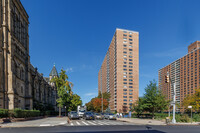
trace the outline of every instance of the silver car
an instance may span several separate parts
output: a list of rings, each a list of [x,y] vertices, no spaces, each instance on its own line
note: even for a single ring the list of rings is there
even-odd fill
[[[109,114],[106,114],[106,119],[111,120],[116,120],[116,115],[115,115],[111,113],[107,113]]]
[[[73,119],[79,119],[78,113],[75,111],[70,111],[72,112],[68,113],[68,116],[70,120]]]
[[[95,119],[103,120],[104,119],[104,115],[103,115],[99,113],[95,113]]]

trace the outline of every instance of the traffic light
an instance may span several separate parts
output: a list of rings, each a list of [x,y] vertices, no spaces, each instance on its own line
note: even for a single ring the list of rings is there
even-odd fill
[[[165,83],[169,83],[169,76],[165,76]]]

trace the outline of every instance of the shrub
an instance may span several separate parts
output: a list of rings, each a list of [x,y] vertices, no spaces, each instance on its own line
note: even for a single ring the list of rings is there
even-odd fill
[[[192,118],[193,116],[193,121],[198,122],[200,122],[200,114],[193,114]]]
[[[9,117],[9,113],[7,109],[0,109],[0,118],[4,118]]]
[[[162,119],[166,119],[164,118],[168,117],[168,113],[155,113],[155,119],[161,120]]]
[[[38,110],[27,110],[17,109],[13,109],[15,110],[11,110],[9,111],[10,115],[11,116],[17,118],[22,118],[35,117],[40,116],[40,111]]]
[[[188,115],[186,114],[176,114],[176,116],[175,117],[177,122],[190,122],[190,119]]]

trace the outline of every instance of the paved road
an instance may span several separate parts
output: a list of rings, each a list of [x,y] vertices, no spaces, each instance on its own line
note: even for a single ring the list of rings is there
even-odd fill
[[[92,125],[94,126],[63,126],[45,127],[40,127],[22,128],[0,128],[0,133],[199,133],[200,129],[200,126],[149,126],[131,125],[108,125],[110,126],[104,125],[96,126]]]
[[[134,125],[131,123],[125,122],[114,120],[73,120],[68,124],[66,125],[69,126],[101,126],[105,125],[103,126],[116,125]]]

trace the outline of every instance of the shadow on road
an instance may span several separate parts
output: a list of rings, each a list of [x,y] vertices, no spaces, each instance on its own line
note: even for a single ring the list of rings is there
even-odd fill
[[[92,131],[78,132],[75,133],[166,133],[161,131],[155,130],[136,130],[130,131],[132,130],[128,131]],[[74,132],[55,132],[58,133],[74,133]]]

